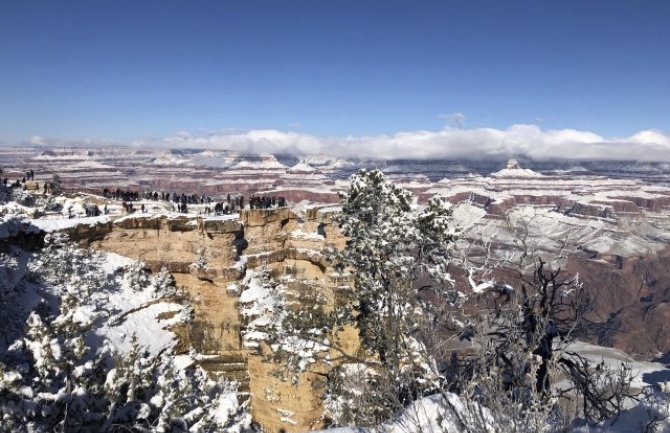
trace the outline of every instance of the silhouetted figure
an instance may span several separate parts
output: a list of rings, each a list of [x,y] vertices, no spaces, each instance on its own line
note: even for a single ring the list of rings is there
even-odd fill
[[[98,206],[94,204],[90,204],[85,206],[85,211],[87,216],[90,217],[96,217],[100,215],[100,210]]]

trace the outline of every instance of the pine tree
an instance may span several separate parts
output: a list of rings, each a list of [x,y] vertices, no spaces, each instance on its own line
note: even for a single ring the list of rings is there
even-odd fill
[[[156,298],[161,298],[173,296],[177,293],[176,281],[174,277],[167,267],[163,266],[159,272],[152,276],[151,285],[153,288]]]
[[[284,327],[306,339],[314,335],[326,335],[349,324],[357,327],[363,350],[356,355],[341,353],[346,362],[338,364],[329,375],[329,389],[326,396],[335,424],[375,425],[388,418],[411,401],[434,387],[439,375],[435,362],[426,351],[417,331],[434,312],[423,294],[429,292],[450,302],[460,297],[452,287],[447,267],[450,261],[450,250],[456,238],[456,231],[450,227],[450,205],[439,198],[433,198],[423,210],[414,205],[411,193],[386,181],[382,172],[361,170],[351,178],[350,190],[342,198],[342,210],[336,220],[347,241],[343,251],[330,251],[330,257],[339,273],[353,273],[354,285],[350,305],[337,305],[332,312],[312,311],[309,320],[288,313]]]
[[[124,281],[133,291],[140,292],[146,289],[152,283],[149,274],[145,270],[146,264],[141,261],[134,261],[126,267],[124,274]]]

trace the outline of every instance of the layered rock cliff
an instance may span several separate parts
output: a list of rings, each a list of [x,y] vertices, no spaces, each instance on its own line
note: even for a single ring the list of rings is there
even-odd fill
[[[8,232],[4,242],[38,245],[45,231],[64,231],[74,239],[100,249],[143,261],[155,272],[166,266],[187,294],[196,315],[191,323],[177,325],[174,330],[180,337],[179,351],[187,352],[192,346],[197,352],[196,361],[211,373],[239,381],[252,406],[254,419],[270,432],[308,430],[321,425],[323,410],[320,398],[324,383],[322,373],[329,367],[320,360],[328,354],[324,348],[298,376],[289,375],[281,361],[273,360],[272,342],[263,337],[250,344],[247,336],[252,316],[242,316],[241,296],[252,288],[254,274],[263,270],[282,290],[291,307],[300,309],[315,301],[332,306],[351,281],[332,271],[322,251],[325,246],[343,248],[344,240],[331,219],[337,208],[314,207],[299,215],[287,208],[243,211],[239,214],[217,217],[164,213],[131,215],[118,218],[99,217],[68,220],[25,220]],[[606,221],[599,217],[583,225],[579,217],[532,202],[527,209],[542,209],[540,213],[506,211],[504,220],[489,219],[479,203],[456,207],[455,220],[464,228],[463,237],[482,235],[482,227],[494,230],[491,243],[503,251],[511,247],[520,226],[534,239],[542,239],[541,250],[551,252],[556,241],[568,235],[579,241],[568,262],[567,272],[579,274],[596,301],[594,317],[621,332],[602,333],[599,343],[614,346],[649,359],[670,350],[670,333],[665,332],[670,314],[668,293],[670,278],[670,250],[663,247],[665,240],[656,236],[660,226],[649,227],[634,219]],[[353,353],[357,346],[356,331],[348,329],[340,337]]]
[[[303,221],[288,208],[266,210],[246,210],[237,215],[211,218],[171,214],[155,215],[143,214],[116,219],[102,240],[93,240],[92,247],[144,261],[154,272],[165,266],[173,273],[178,283],[187,292],[195,312],[195,321],[175,329],[180,338],[180,348],[184,351],[191,347],[196,349],[199,364],[214,375],[221,375],[240,382],[242,391],[249,393],[254,419],[270,432],[287,431],[303,431],[321,426],[323,410],[319,390],[323,383],[322,373],[326,367],[317,361],[295,377],[288,377],[280,360],[273,361],[270,346],[265,342],[255,347],[245,346],[242,337],[245,325],[239,306],[240,295],[246,290],[244,276],[262,268],[277,281],[281,280],[288,299],[301,300],[315,298],[318,292],[328,304],[334,302],[333,287],[342,285],[342,281],[332,277],[321,249],[328,244],[341,245],[342,241],[327,214],[314,211]]]

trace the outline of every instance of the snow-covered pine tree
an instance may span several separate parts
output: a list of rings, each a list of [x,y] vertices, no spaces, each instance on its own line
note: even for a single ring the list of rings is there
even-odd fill
[[[83,338],[90,322],[78,312],[78,297],[71,293],[66,293],[61,304],[61,313],[54,318],[44,318],[33,312],[28,319],[26,336],[16,341],[3,356],[5,361],[10,361],[12,365],[4,364],[11,379],[3,391],[3,403],[0,407],[1,422],[14,426],[17,432],[58,432],[63,431],[96,432],[100,423],[105,417],[106,400],[103,387],[106,368],[106,354],[108,347],[104,346],[98,351],[92,351]]]
[[[381,172],[362,170],[352,176],[350,189],[342,198],[342,211],[336,218],[342,233],[348,238],[344,250],[329,252],[338,272],[354,274],[354,286],[350,305],[339,305],[332,311],[310,311],[310,320],[305,320],[304,313],[288,314],[284,322],[285,328],[305,339],[334,332],[346,325],[353,325],[358,329],[362,351],[353,355],[341,350],[339,360],[329,375],[326,399],[334,424],[375,425],[387,419],[407,404],[439,384],[439,370],[416,331],[436,314],[425,297],[427,293],[452,303],[461,299],[452,287],[447,267],[450,260],[450,249],[456,238],[456,231],[449,225],[451,213],[449,204],[438,198],[431,199],[423,209],[414,206],[411,193],[387,181]],[[331,347],[338,349],[334,338]]]
[[[61,235],[47,235],[44,249],[33,256],[28,264],[30,284],[45,298],[28,317],[25,332],[5,349],[0,350],[0,432],[38,433],[65,432],[81,433],[134,432],[212,432],[221,431],[240,432],[247,431],[250,425],[250,416],[245,406],[239,404],[234,384],[226,382],[214,383],[198,368],[184,368],[176,365],[170,348],[157,355],[151,355],[135,341],[129,353],[115,352],[101,330],[112,316],[101,293],[119,290],[110,275],[99,268],[105,261],[100,254],[77,248]],[[123,277],[133,281],[124,281],[139,290],[154,290],[156,297],[174,290],[174,281],[166,270],[150,278],[141,264],[136,264]]]
[[[145,270],[146,264],[141,261],[134,261],[127,266],[124,275],[124,280],[128,286],[135,291],[138,292],[145,290],[151,283],[150,276]]]
[[[163,266],[160,271],[152,276],[151,286],[152,286],[156,297],[161,298],[174,296],[177,292],[176,280],[172,274],[167,267]]]

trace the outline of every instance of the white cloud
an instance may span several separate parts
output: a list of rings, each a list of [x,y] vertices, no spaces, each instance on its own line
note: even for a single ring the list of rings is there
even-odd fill
[[[142,143],[178,148],[201,148],[224,149],[253,153],[267,152],[272,153],[291,153],[299,155],[321,154],[342,157],[378,158],[382,159],[405,158],[456,158],[509,157],[523,155],[537,159],[561,158],[578,159],[597,159],[670,160],[670,136],[655,130],[644,130],[627,137],[604,137],[592,132],[572,129],[544,130],[537,125],[517,124],[504,129],[490,128],[465,129],[448,127],[438,131],[420,130],[368,136],[324,137],[301,133],[271,129],[223,132],[204,136],[196,136],[183,131],[160,140]]]
[[[516,124],[504,129],[492,128],[473,128],[469,129],[450,127],[435,131],[427,130],[404,131],[391,134],[337,137],[324,137],[303,133],[273,129],[239,130],[226,130],[215,132],[198,132],[180,131],[171,136],[160,138],[139,138],[129,144],[136,147],[193,148],[225,149],[247,153],[289,153],[297,155],[325,155],[339,157],[354,157],[375,159],[480,158],[507,158],[517,156],[525,156],[539,160],[555,158],[582,159],[626,160],[670,161],[670,135],[657,130],[643,130],[626,137],[605,137],[589,131],[570,129],[547,130],[532,124]],[[34,136],[28,140],[28,144],[37,145],[49,144],[59,146],[101,146],[124,145],[116,141],[83,139],[79,141],[54,139]]]
[[[29,140],[30,144],[37,145],[43,145],[47,144],[47,140],[43,137],[35,135],[33,136],[31,136]]]

